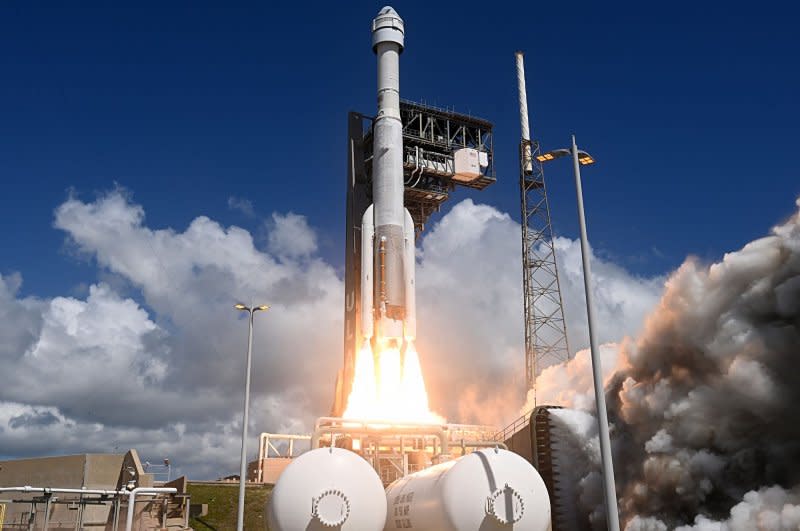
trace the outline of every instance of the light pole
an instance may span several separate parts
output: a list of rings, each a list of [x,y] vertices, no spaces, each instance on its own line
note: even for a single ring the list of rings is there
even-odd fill
[[[251,368],[253,333],[253,317],[255,312],[268,310],[269,306],[265,305],[248,307],[240,303],[234,306],[237,310],[249,312],[248,347],[246,365],[246,373],[244,403],[243,414],[242,439],[240,463],[240,480],[238,504],[237,525],[237,531],[243,531],[244,519],[245,486],[246,478],[246,447],[248,424],[248,418]]]
[[[609,531],[619,531],[619,519],[612,459],[601,363],[595,330],[595,318],[589,257],[589,248],[584,210],[580,166],[595,163],[594,159],[586,152],[578,149],[574,135],[572,135],[572,148],[555,150],[537,155],[539,162],[547,162],[568,155],[572,155],[575,181],[580,232],[581,249],[589,335],[594,387],[599,429],[599,437],[607,521]]]

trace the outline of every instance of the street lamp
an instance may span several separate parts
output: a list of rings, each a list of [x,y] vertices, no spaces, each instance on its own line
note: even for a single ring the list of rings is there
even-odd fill
[[[595,163],[594,159],[586,152],[578,149],[574,135],[572,135],[572,148],[554,150],[537,155],[537,160],[541,162],[548,162],[567,155],[572,155],[574,170],[580,231],[582,261],[587,312],[594,387],[599,428],[599,436],[608,530],[619,531],[619,520],[609,433],[601,364],[595,331],[595,318],[593,298],[591,287],[591,273],[589,261],[589,249],[584,210],[580,166]]]
[[[547,162],[572,154],[571,149],[565,148],[563,149],[559,149],[546,152],[536,156],[536,159],[541,162]],[[582,150],[577,150],[578,162],[582,165],[586,165],[593,164],[595,161],[591,155]]]
[[[269,306],[265,305],[250,307],[245,306],[244,304],[239,303],[234,306],[237,310],[249,312],[248,350],[247,354],[244,404],[241,453],[240,462],[240,482],[238,503],[237,526],[237,531],[243,531],[246,471],[246,447],[248,423],[249,398],[253,335],[253,317],[255,312],[268,310]]]

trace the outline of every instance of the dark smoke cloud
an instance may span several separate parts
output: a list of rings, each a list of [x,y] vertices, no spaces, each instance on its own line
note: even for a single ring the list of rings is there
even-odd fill
[[[629,530],[704,529],[799,529],[800,507],[797,493],[800,486],[800,296],[800,213],[772,229],[771,234],[725,256],[720,262],[707,266],[689,259],[667,280],[664,294],[637,341],[626,341],[620,346],[617,368],[606,387],[622,516]],[[575,506],[583,510],[582,523],[604,529],[604,516],[596,505],[587,509],[586,499],[599,485],[595,465],[584,468]],[[567,417],[561,421],[574,439],[573,446],[588,434]],[[543,374],[544,379],[558,377],[560,368]]]

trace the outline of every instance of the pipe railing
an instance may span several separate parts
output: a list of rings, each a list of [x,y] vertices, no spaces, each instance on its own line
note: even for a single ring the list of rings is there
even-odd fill
[[[311,449],[319,448],[319,440],[324,435],[334,435],[339,434],[371,436],[385,436],[396,437],[408,435],[415,436],[430,436],[438,438],[440,442],[440,452],[445,455],[449,449],[449,444],[446,425],[427,423],[396,423],[389,421],[355,420],[332,417],[322,417],[317,420],[311,440]]]
[[[262,482],[263,478],[263,462],[269,455],[269,447],[275,448],[270,441],[272,439],[283,441],[289,441],[288,458],[294,457],[293,453],[294,447],[294,441],[309,441],[312,435],[282,434],[265,432],[260,434],[259,439],[258,465],[257,476],[257,482]]]
[[[115,495],[124,495],[127,491],[106,490],[96,489],[85,489],[63,488],[40,487],[24,486],[20,487],[6,487],[0,488],[0,493],[5,492],[41,493],[79,494],[102,495],[108,496]]]
[[[135,504],[135,499],[138,494],[177,494],[177,488],[162,488],[138,487],[127,492],[128,498],[128,502],[126,518],[126,524],[125,531],[132,531],[133,519]]]
[[[131,531],[133,522],[135,499],[137,495],[177,494],[177,488],[165,488],[139,487],[129,490],[85,489],[20,486],[16,487],[4,487],[0,488],[0,493],[11,492],[27,493],[58,494],[75,494],[97,496],[111,496],[120,497],[128,495],[128,504],[126,520],[126,531]],[[115,512],[118,510],[115,506]]]
[[[474,441],[461,439],[460,445],[462,452],[462,456],[466,454],[466,448],[501,448],[508,451],[508,447],[505,443],[497,441]]]

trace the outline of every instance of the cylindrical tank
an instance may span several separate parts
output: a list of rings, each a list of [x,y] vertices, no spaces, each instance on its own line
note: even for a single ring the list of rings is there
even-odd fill
[[[440,464],[402,478],[389,485],[386,490],[388,509],[385,530],[412,529],[446,531],[507,531],[512,530],[547,531],[551,525],[549,497],[544,482],[531,464],[517,454],[501,449],[483,449],[449,462]]]
[[[302,454],[286,467],[274,488],[267,509],[269,529],[273,531],[300,531],[321,530],[334,528],[341,531],[378,531],[383,528],[386,517],[385,495],[382,483],[373,468],[360,456],[348,450],[337,448],[320,448]]]

